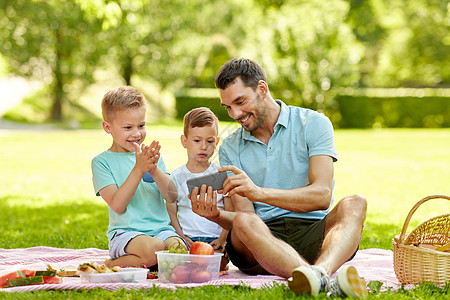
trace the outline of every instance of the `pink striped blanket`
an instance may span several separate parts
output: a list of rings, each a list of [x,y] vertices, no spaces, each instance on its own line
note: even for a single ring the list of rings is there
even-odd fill
[[[242,273],[235,267],[231,265],[228,271],[215,280],[199,284],[192,283],[184,284],[160,283],[157,278],[139,283],[82,283],[79,277],[65,277],[62,284],[46,284],[23,286],[0,289],[0,291],[9,292],[42,290],[61,289],[67,290],[101,288],[112,291],[122,288],[127,289],[149,289],[155,286],[162,288],[173,289],[180,287],[196,287],[204,285],[245,285],[256,289],[266,286],[270,287],[277,283],[286,285],[286,280],[277,276],[252,276]],[[108,251],[94,248],[80,249],[66,249],[41,246],[21,249],[0,249],[0,276],[20,269],[45,270],[49,262],[53,267],[59,268],[70,265],[77,266],[82,263],[91,262],[103,263],[105,259],[109,258]],[[393,270],[392,251],[379,249],[359,250],[353,260],[347,263],[355,266],[360,275],[364,277],[367,283],[371,281],[379,281],[383,283],[381,291],[389,288],[396,289],[400,286]]]

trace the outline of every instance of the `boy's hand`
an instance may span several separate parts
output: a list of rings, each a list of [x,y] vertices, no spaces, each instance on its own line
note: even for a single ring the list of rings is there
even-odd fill
[[[153,141],[151,145],[147,145],[143,144],[140,146],[136,143],[134,143],[135,148],[136,162],[136,166],[142,174],[148,172],[152,173],[156,169],[160,154],[159,151],[161,147],[157,141]]]
[[[223,253],[225,252],[225,241],[220,239],[218,239],[214,240],[210,243],[213,247],[215,251],[219,251]]]

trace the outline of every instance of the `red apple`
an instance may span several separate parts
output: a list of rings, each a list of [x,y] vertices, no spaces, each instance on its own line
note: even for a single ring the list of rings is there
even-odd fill
[[[187,266],[178,265],[173,269],[171,274],[170,279],[172,283],[178,283],[180,284],[189,282],[190,276],[190,272]]]
[[[211,258],[210,255],[214,255],[214,249],[210,244],[203,242],[196,241],[191,245],[189,253],[193,255],[191,258],[191,261],[196,264],[203,265],[207,265],[211,262]]]
[[[197,241],[191,245],[189,252],[190,254],[201,255],[213,255],[214,253],[214,248],[208,243]]]
[[[191,281],[195,283],[200,283],[205,282],[211,280],[212,276],[211,272],[208,269],[204,268],[195,268],[191,273]]]

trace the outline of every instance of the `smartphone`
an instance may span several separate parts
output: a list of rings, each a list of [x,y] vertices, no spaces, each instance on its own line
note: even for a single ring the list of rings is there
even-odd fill
[[[203,184],[207,185],[208,187],[211,186],[213,187],[213,190],[218,190],[223,189],[223,183],[227,177],[227,172],[213,172],[215,173],[208,174],[201,176],[189,179],[186,182],[189,192],[189,194],[192,194],[192,190],[196,187],[200,189]]]

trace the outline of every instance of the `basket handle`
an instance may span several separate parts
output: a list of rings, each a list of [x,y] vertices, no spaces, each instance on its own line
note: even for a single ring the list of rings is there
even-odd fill
[[[399,241],[404,241],[405,234],[412,216],[418,208],[421,205],[425,202],[430,201],[428,200],[440,198],[446,199],[450,201],[450,197],[445,195],[432,195],[424,198],[417,202],[410,211],[405,220],[401,233],[399,237]]]

